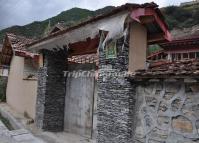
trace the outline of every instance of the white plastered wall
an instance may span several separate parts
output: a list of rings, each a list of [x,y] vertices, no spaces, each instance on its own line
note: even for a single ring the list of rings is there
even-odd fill
[[[24,62],[24,58],[22,57],[17,56],[13,56],[10,67],[10,70],[8,78],[7,91],[6,90],[7,103],[16,111],[23,114],[26,112],[30,117],[34,119],[35,117],[36,100],[37,92],[37,81],[35,80],[23,80]]]

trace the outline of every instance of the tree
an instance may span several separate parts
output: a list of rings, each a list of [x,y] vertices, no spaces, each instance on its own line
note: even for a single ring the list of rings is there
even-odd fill
[[[44,32],[43,36],[45,37],[49,35],[51,28],[51,24],[50,19],[48,23],[48,24],[45,29]]]

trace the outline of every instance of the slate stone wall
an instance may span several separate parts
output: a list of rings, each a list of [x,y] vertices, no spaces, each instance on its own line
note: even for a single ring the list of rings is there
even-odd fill
[[[58,131],[63,131],[64,125],[64,120],[65,88],[65,79],[63,71],[66,71],[67,60],[67,52],[62,50],[58,51],[46,51],[48,50],[42,51],[44,54],[44,67],[40,68],[38,74],[38,91],[36,107],[36,126],[44,130],[57,132]]]
[[[115,73],[119,73],[124,72],[128,70],[128,62],[129,44],[125,42],[123,37],[117,41],[117,58],[113,59],[106,59],[105,49],[100,48],[99,55],[99,68],[98,91],[98,101],[97,105],[98,119],[97,128],[98,132],[97,141],[99,143],[126,143],[131,141],[133,137],[134,122],[134,118],[133,114],[134,112],[135,98],[135,87],[123,77],[114,76]],[[113,74],[110,76],[108,75]]]
[[[44,115],[45,103],[46,86],[47,74],[47,69],[44,65],[44,67],[39,68],[38,73],[38,82],[37,93],[36,108],[36,116],[35,118],[36,126],[41,129],[43,128]]]
[[[135,137],[134,143],[199,143],[199,83],[185,83],[184,80],[178,80],[175,82],[170,82],[162,81],[155,83],[148,82],[142,83],[137,89],[137,100],[136,105],[137,109],[137,113]]]

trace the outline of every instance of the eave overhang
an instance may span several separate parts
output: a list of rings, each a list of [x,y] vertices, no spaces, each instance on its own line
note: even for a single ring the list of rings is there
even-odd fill
[[[80,40],[74,39],[76,40],[71,40],[68,42],[66,42],[67,37],[73,37],[74,33],[75,30],[79,30],[81,33],[81,28],[85,33],[84,28],[87,26],[93,26],[94,23],[97,23],[101,21],[109,22],[110,18],[119,15],[119,13],[126,13],[131,19],[140,23],[146,26],[148,31],[148,44],[160,43],[168,41],[172,40],[171,39],[170,32],[169,34],[168,28],[160,11],[157,7],[159,7],[153,3],[153,5],[149,4],[150,5],[129,5],[129,4],[122,6],[114,11],[108,14],[103,15],[92,19],[82,23],[76,26],[63,30],[44,38],[34,42],[32,44],[28,45],[28,49],[34,52],[38,52],[39,50],[44,48],[52,50],[53,49],[60,49],[64,47],[70,48],[72,52],[73,51],[75,51],[78,53],[73,53],[73,55],[95,53],[97,52],[97,42],[99,42],[99,36],[95,31],[95,35],[90,35],[86,33],[85,34],[83,38],[78,38],[82,40]],[[121,24],[121,22],[120,22],[115,21],[114,25]],[[52,43],[54,47],[52,49]],[[86,49],[88,46],[90,49]],[[117,29],[118,27],[114,28]]]
[[[140,23],[146,26],[148,31],[148,44],[154,44],[166,42],[171,41],[171,35],[168,29],[168,27],[164,20],[164,19],[159,9],[158,8],[154,9],[150,8],[138,8],[134,10],[133,10],[131,14],[131,18]]]
[[[183,39],[173,40],[173,41],[160,44],[161,47],[166,51],[173,51],[188,50],[195,50],[199,49],[199,37],[193,37],[195,38],[191,38]]]

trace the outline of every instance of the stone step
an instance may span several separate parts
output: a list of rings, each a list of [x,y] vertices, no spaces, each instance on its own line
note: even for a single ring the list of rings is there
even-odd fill
[[[28,130],[24,129],[18,129],[20,130],[16,130],[10,131],[10,135],[13,136],[21,135],[25,134],[29,134],[30,132]]]
[[[26,142],[24,141],[29,142],[36,140],[35,139],[35,137],[33,135],[29,134],[23,134],[19,135],[13,136],[14,140],[16,140],[18,142]]]

